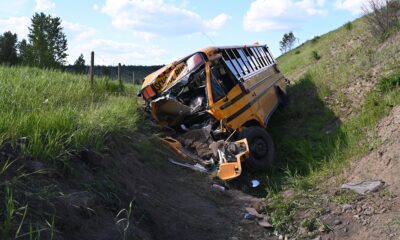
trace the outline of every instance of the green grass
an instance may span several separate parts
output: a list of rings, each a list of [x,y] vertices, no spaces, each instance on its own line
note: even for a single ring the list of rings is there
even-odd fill
[[[281,56],[277,59],[279,67],[286,76],[292,81],[298,81],[305,73],[309,72],[314,76],[318,86],[324,84],[333,91],[338,90],[353,81],[361,77],[368,78],[374,68],[379,66],[378,70],[383,73],[388,73],[397,69],[400,64],[400,60],[397,56],[400,49],[400,44],[390,41],[385,44],[372,36],[367,30],[367,24],[362,17],[352,23],[351,31],[345,26],[314,39],[306,42],[297,48]],[[316,63],[314,51],[321,57]]]
[[[136,110],[137,102],[130,94],[134,93],[133,86],[127,85],[121,90],[116,83],[102,79],[97,79],[94,89],[89,86],[87,76],[71,74],[48,70],[41,70],[33,68],[16,68],[0,67],[0,143],[11,142],[15,148],[19,139],[26,138],[27,145],[24,149],[23,155],[42,160],[58,160],[64,162],[79,151],[84,145],[96,149],[101,147],[107,135],[112,134],[121,134],[134,131],[139,117]]]
[[[394,106],[400,105],[400,74],[399,70],[400,58],[394,57],[400,49],[400,42],[380,42],[365,31],[365,23],[362,18],[352,23],[350,28],[349,23],[336,30],[307,42],[295,49],[278,58],[279,67],[290,80],[295,83],[288,88],[291,101],[286,108],[274,114],[269,125],[269,129],[274,139],[276,151],[276,164],[272,169],[260,175],[268,184],[268,212],[275,228],[282,232],[295,232],[292,223],[298,228],[302,227],[295,215],[306,209],[311,213],[304,223],[309,228],[324,227],[318,218],[321,214],[321,207],[325,200],[320,197],[327,187],[335,187],[325,185],[325,180],[333,176],[340,176],[341,171],[355,158],[364,155],[372,148],[378,146],[379,142],[369,141],[368,134],[374,134],[374,127],[381,119],[389,114]],[[378,79],[375,88],[366,95],[362,104],[353,110],[355,114],[351,117],[344,119],[337,128],[327,132],[337,120],[340,113],[339,107],[342,103],[346,104],[348,100],[342,90],[361,78],[372,82],[374,68]],[[353,201],[355,196],[340,192],[337,196],[333,196],[329,199],[340,204]],[[286,199],[281,196],[281,191],[290,188],[295,190],[295,195]],[[322,57],[316,61],[315,52]]]
[[[57,71],[23,67],[8,67],[0,66],[0,151],[10,152],[14,155],[5,160],[0,162],[0,239],[12,239],[18,237],[33,239],[53,239],[55,232],[55,210],[51,200],[60,195],[57,179],[48,174],[46,169],[33,172],[23,166],[33,161],[44,163],[47,168],[52,168],[60,176],[64,173],[71,172],[77,175],[84,164],[76,166],[76,161],[72,164],[72,159],[80,159],[80,152],[83,148],[101,152],[105,149],[107,138],[115,138],[124,139],[136,131],[140,116],[138,110],[138,103],[134,94],[137,90],[136,86],[128,84],[121,86],[116,82],[104,78],[95,80],[95,85],[91,88],[87,76],[67,73]],[[112,181],[104,176],[91,183],[81,183],[81,188],[99,195],[103,204],[107,207],[116,209],[118,202],[117,190]],[[0,161],[6,158],[0,154]]]
[[[327,134],[324,129],[331,118],[335,116],[331,110],[325,106],[323,102],[313,90],[315,86],[309,75],[289,89],[292,100],[288,108],[278,113],[271,119],[270,130],[275,141],[277,164],[263,176],[268,184],[269,213],[274,226],[277,230],[285,232],[294,221],[297,213],[305,209],[314,214],[308,220],[313,222],[321,215],[321,207],[323,200],[320,196],[325,192],[325,188],[335,186],[328,186],[324,183],[327,178],[334,176],[340,176],[341,171],[347,166],[354,157],[361,156],[365,154],[379,143],[368,141],[368,135],[380,119],[389,114],[394,106],[400,105],[400,88],[397,84],[388,89],[382,90],[378,88],[368,94],[358,116],[342,123],[333,133]],[[340,192],[331,197],[331,201],[341,204],[353,201],[357,197],[349,193]],[[400,77],[400,72],[381,79],[378,86],[387,82],[391,82]],[[295,196],[288,198],[283,198],[279,193],[284,189],[295,189]]]

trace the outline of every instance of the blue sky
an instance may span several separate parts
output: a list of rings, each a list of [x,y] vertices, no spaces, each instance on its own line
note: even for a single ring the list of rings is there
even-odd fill
[[[96,53],[96,64],[115,65],[119,62],[123,64],[148,65],[165,64],[209,45],[216,45],[220,46],[252,44],[256,42],[269,45],[275,57],[279,55],[279,42],[285,32],[293,31],[300,43],[334,29],[361,16],[361,8],[368,0],[232,0],[80,0],[0,0],[0,33],[10,30],[18,34],[20,40],[27,37],[30,18],[35,12],[42,12],[60,17],[63,22],[64,31],[67,35],[69,47],[68,54],[68,62],[72,64],[81,52],[87,61],[92,50]]]

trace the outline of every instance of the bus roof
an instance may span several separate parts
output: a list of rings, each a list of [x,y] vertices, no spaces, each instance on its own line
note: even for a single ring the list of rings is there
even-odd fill
[[[168,64],[154,72],[145,77],[145,78],[142,85],[142,89],[146,87],[152,83],[156,78],[166,72],[170,69],[172,70],[178,64],[186,60],[194,54],[197,53],[204,53],[207,57],[209,59],[213,58],[216,52],[219,52],[219,50],[230,49],[242,48],[249,47],[264,47],[262,46],[269,48],[265,45],[254,44],[252,45],[248,45],[226,46],[209,46],[204,48],[185,57]]]

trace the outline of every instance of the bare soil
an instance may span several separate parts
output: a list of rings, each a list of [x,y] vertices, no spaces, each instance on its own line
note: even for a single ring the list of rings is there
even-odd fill
[[[263,209],[263,200],[233,189],[222,191],[213,188],[212,184],[216,182],[208,175],[199,173],[171,164],[167,159],[172,156],[166,149],[165,157],[150,159],[144,157],[133,149],[128,147],[126,151],[108,158],[100,158],[96,156],[92,156],[87,159],[89,168],[84,171],[87,178],[97,178],[93,175],[110,174],[115,185],[119,190],[118,198],[124,206],[128,207],[129,201],[133,201],[131,225],[127,233],[128,239],[238,239],[272,239],[270,231],[258,225],[256,221],[244,219],[245,207],[253,207],[259,210]],[[81,193],[77,192],[71,195],[65,208],[66,201],[63,202],[65,209],[70,209],[65,212],[61,209],[58,225],[66,226],[60,230],[60,239],[122,239],[115,216],[118,211],[112,211],[102,208],[99,204],[99,197],[87,192]],[[94,209],[94,214],[85,214],[85,209]],[[164,147],[155,145],[153,146],[159,149]],[[143,135],[136,138],[145,138],[147,135]]]
[[[327,214],[322,217],[322,220],[332,227],[332,231],[322,236],[322,239],[353,239],[358,240],[371,239],[400,239],[400,176],[399,172],[400,166],[400,107],[395,107],[390,115],[382,120],[376,127],[377,131],[376,140],[381,142],[380,147],[376,149],[371,149],[370,153],[363,157],[352,162],[350,167],[340,176],[327,181],[335,183],[330,191],[332,195],[339,190],[341,183],[354,182],[359,182],[367,180],[381,180],[385,182],[384,187],[377,192],[371,193],[364,196],[358,196],[355,201],[348,204],[342,204],[332,203],[328,206],[329,210]]]

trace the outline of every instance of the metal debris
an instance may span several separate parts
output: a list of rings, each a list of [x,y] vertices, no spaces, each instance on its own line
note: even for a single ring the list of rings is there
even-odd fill
[[[213,184],[212,187],[217,190],[223,192],[226,190],[225,187],[218,184]]]
[[[198,164],[190,165],[192,164],[182,163],[178,162],[171,159],[169,159],[170,162],[176,165],[191,169],[196,171],[204,173],[208,172],[208,170],[201,165],[197,163]]]

